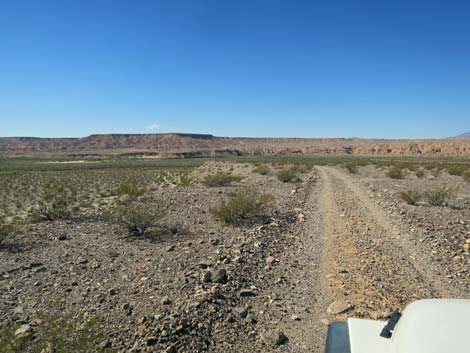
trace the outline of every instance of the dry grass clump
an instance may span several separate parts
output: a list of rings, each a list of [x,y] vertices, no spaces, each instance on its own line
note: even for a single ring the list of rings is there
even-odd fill
[[[274,197],[269,194],[259,192],[253,189],[243,189],[227,200],[222,201],[217,207],[211,209],[211,212],[215,218],[231,225],[246,225],[258,223],[267,219],[274,202]]]
[[[144,236],[152,228],[154,228],[160,225],[162,220],[166,214],[166,207],[161,203],[154,201],[150,203],[133,203],[121,205],[119,206],[108,214],[108,220],[125,228],[130,236]]]
[[[211,187],[222,186],[228,186],[232,183],[235,182],[239,182],[244,179],[243,178],[242,176],[234,175],[230,173],[220,171],[214,174],[207,175],[203,180],[202,183],[207,186]]]
[[[404,179],[405,175],[404,177],[403,169],[399,167],[394,166],[390,168],[389,168],[386,173],[387,176],[393,179]]]
[[[423,197],[421,193],[420,193],[416,191],[410,190],[409,191],[401,192],[400,194],[400,198],[410,205],[416,205],[422,198]]]

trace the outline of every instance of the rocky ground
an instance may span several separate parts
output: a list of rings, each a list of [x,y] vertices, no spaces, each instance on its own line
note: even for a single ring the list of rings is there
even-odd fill
[[[168,222],[174,225],[173,231],[158,237],[128,238],[119,227],[98,221],[51,222],[26,225],[22,233],[1,246],[0,291],[0,319],[3,333],[13,328],[16,333],[0,335],[0,352],[11,352],[4,343],[9,339],[37,340],[42,352],[54,352],[53,344],[44,333],[49,319],[67,316],[72,330],[64,326],[57,330],[74,336],[93,322],[93,344],[84,351],[151,352],[322,352],[327,327],[330,322],[352,316],[383,319],[392,309],[402,308],[411,301],[427,297],[470,297],[468,267],[470,259],[465,243],[470,237],[470,212],[464,201],[470,196],[469,189],[459,178],[447,175],[419,178],[409,174],[404,180],[391,179],[373,167],[361,167],[357,175],[337,167],[317,167],[302,176],[302,182],[282,184],[273,173],[262,175],[251,172],[252,166],[238,165],[233,172],[247,177],[235,186],[210,188],[198,184],[186,187],[152,190],[153,195],[169,204]],[[275,210],[268,223],[249,227],[226,226],[212,218],[210,208],[242,186],[248,186],[272,193],[276,200]],[[405,204],[397,194],[411,188],[425,188],[449,183],[462,185],[459,191],[461,209]],[[202,175],[220,165],[207,163],[195,171]]]

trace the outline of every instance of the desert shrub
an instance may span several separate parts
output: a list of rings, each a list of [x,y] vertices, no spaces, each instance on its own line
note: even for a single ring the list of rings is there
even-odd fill
[[[425,196],[428,203],[433,206],[452,206],[455,200],[455,195],[453,189],[449,187],[442,187],[438,188],[425,192]]]
[[[410,190],[409,191],[403,192],[400,193],[400,198],[410,205],[416,205],[422,198],[422,194],[416,191]]]
[[[394,167],[389,168],[386,173],[387,176],[394,179],[402,179],[404,178],[403,169],[399,167],[393,166]]]
[[[283,182],[287,183],[288,182],[296,182],[300,180],[299,175],[298,177],[298,172],[297,168],[293,167],[292,167],[280,170],[277,174],[278,179]]]
[[[193,178],[187,173],[184,173],[186,174],[181,175],[177,183],[177,186],[182,187],[190,186],[193,182]]]
[[[0,224],[0,245],[2,245],[6,239],[12,235],[16,232],[16,228],[14,225],[10,224]]]
[[[269,211],[272,206],[274,199],[272,195],[258,192],[253,189],[243,189],[229,199],[222,202],[217,207],[210,209],[215,218],[228,224],[239,225],[253,224],[265,220],[269,215]]]
[[[122,181],[119,185],[117,189],[117,191],[118,195],[123,196],[128,196],[132,198],[136,198],[142,196],[146,193],[147,189],[145,186],[140,185],[140,184],[137,180],[137,179],[131,177]]]
[[[160,225],[162,220],[166,214],[164,205],[156,202],[150,203],[132,203],[119,206],[108,215],[108,220],[114,223],[116,223],[124,227],[130,236],[141,236],[146,234],[148,230],[157,226]]]
[[[74,190],[66,185],[64,182],[56,180],[50,182],[44,186],[41,192],[41,197],[39,201],[39,206],[34,215],[35,220],[47,220],[66,219],[70,217],[76,200],[76,194]]]
[[[462,176],[465,171],[467,167],[465,165],[461,165],[455,164],[457,165],[452,165],[447,168],[447,172],[451,175]]]
[[[466,182],[470,182],[470,169],[468,169],[462,174],[464,175],[462,175],[464,179]]]
[[[415,175],[419,178],[423,178],[425,175],[425,171],[422,169],[418,169],[417,171],[416,169]]]
[[[358,166],[354,164],[350,163],[343,166],[348,170],[349,173],[353,174],[357,174],[358,172]]]
[[[230,173],[222,172],[216,172],[218,173],[208,175],[204,178],[202,182],[207,186],[213,187],[218,186],[227,186],[231,184],[233,182],[238,182],[244,179],[243,178],[242,176],[234,175]]]
[[[256,166],[256,168],[252,171],[255,173],[261,174],[262,175],[266,175],[270,173],[271,169],[269,165],[267,164],[260,164]]]

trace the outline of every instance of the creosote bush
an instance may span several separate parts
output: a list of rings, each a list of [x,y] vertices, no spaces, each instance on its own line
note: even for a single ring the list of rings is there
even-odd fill
[[[234,175],[230,173],[224,172],[218,172],[216,173],[207,175],[202,181],[204,185],[212,187],[219,186],[227,186],[234,182],[239,182],[244,179],[243,178],[242,176]]]
[[[467,166],[463,165],[452,165],[447,168],[447,172],[451,175],[460,176],[466,171]]]
[[[131,177],[122,181],[119,185],[117,191],[118,195],[122,196],[126,196],[126,195],[132,198],[137,198],[144,195],[148,189],[144,186],[140,185],[136,178]]]
[[[278,172],[277,175],[278,179],[283,182],[287,183],[288,182],[296,182],[300,180],[300,179],[298,175],[299,171],[298,168],[294,167],[289,167],[291,168],[284,169]]]
[[[155,202],[150,203],[132,203],[118,206],[115,210],[111,212],[108,216],[109,221],[119,224],[125,228],[130,236],[144,236],[150,229],[159,226],[166,213],[166,209],[163,204]]]
[[[16,228],[14,225],[10,224],[0,224],[0,247],[6,239],[15,233],[16,233]]]
[[[34,216],[35,220],[46,220],[50,221],[60,219],[65,219],[70,218],[73,208],[74,203],[76,200],[76,194],[74,190],[66,185],[63,181],[52,181],[45,185],[42,190],[41,198],[39,202],[39,206]]]
[[[254,224],[266,220],[269,216],[270,210],[274,202],[274,197],[269,194],[259,192],[253,189],[243,189],[227,200],[222,201],[217,207],[211,209],[211,212],[215,218],[231,225],[245,225]]]
[[[424,170],[423,169],[420,169],[416,170],[415,174],[418,178],[422,178],[426,175]]]
[[[450,187],[442,187],[427,191],[424,195],[428,203],[433,206],[452,206],[455,202],[455,195],[454,190]]]
[[[470,182],[470,169],[468,169],[463,173],[462,177],[463,176],[464,181],[469,182]]]
[[[260,164],[256,166],[256,168],[252,171],[255,173],[257,173],[261,175],[266,175],[270,173],[271,169],[269,165],[267,164]]]
[[[404,177],[403,171],[402,168],[401,168],[394,166],[387,170],[386,175],[391,178],[394,179],[403,179]]]
[[[349,173],[353,174],[357,174],[358,172],[358,166],[355,164],[349,163],[344,166],[348,171]]]
[[[411,205],[416,205],[422,198],[422,194],[416,191],[410,190],[408,191],[399,193],[402,200]]]

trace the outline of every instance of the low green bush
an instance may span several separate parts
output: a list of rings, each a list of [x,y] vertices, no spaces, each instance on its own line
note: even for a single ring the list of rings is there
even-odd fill
[[[234,175],[230,173],[222,172],[216,172],[218,173],[208,175],[203,179],[202,183],[207,186],[211,187],[222,186],[227,186],[233,183],[234,182],[239,182],[244,179],[243,178],[242,176]]]
[[[243,189],[227,200],[222,201],[217,207],[211,209],[211,212],[215,218],[231,225],[245,225],[257,223],[266,219],[269,217],[270,210],[274,202],[274,198],[272,195],[258,192],[253,189]]]

